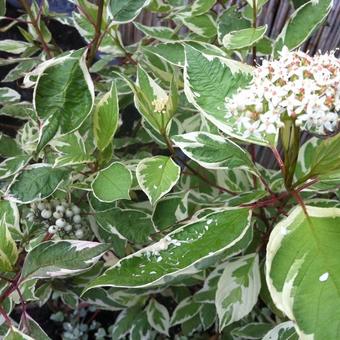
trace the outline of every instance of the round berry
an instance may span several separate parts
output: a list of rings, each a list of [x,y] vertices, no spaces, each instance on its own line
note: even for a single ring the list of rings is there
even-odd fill
[[[66,232],[70,232],[72,229],[72,225],[71,224],[67,224],[64,228],[64,229]]]
[[[58,229],[55,225],[51,225],[50,227],[49,225],[48,232],[51,234],[55,234],[58,230]]]
[[[71,209],[67,208],[65,212],[65,216],[69,218],[71,218],[73,215],[73,211]]]
[[[63,214],[59,212],[55,211],[54,213],[53,211],[53,216],[55,219],[59,219],[63,217]]]
[[[57,219],[55,223],[58,228],[64,228],[66,225],[66,223],[65,219],[61,218],[60,218],[58,219]]]
[[[75,229],[81,229],[82,227],[82,225],[80,224],[76,224],[74,225]]]
[[[60,204],[56,206],[55,211],[60,213],[64,213],[65,211],[65,207],[62,205]]]
[[[71,208],[73,212],[73,213],[77,215],[78,214],[80,214],[81,210],[78,206],[74,205],[71,207]]]
[[[78,224],[79,223],[81,222],[81,216],[79,215],[74,215],[73,218],[73,222]]]
[[[75,235],[78,239],[81,239],[84,235],[83,231],[81,229],[77,229],[79,230],[76,230]]]
[[[47,219],[51,218],[52,214],[51,210],[47,209],[44,209],[41,213],[41,217],[45,219]]]
[[[45,204],[42,202],[40,202],[37,204],[37,208],[41,211],[45,209]]]

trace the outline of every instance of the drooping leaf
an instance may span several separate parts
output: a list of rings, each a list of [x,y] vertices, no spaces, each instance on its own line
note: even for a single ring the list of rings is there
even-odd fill
[[[148,304],[146,308],[146,312],[148,321],[153,328],[160,333],[167,335],[168,335],[168,331],[170,326],[170,318],[169,313],[165,306],[164,306],[154,299],[151,299]]]
[[[312,337],[317,340],[328,338],[336,338],[340,336],[340,321],[335,312],[340,306],[340,274],[337,260],[340,254],[340,249],[338,245],[340,238],[340,208],[321,208],[306,206],[308,218],[304,213],[302,208],[298,206],[291,211],[289,216],[276,225],[271,234],[267,247],[266,270],[266,279],[271,296],[277,308],[284,312],[289,318],[297,324],[298,332],[301,337]]]
[[[26,168],[26,169],[16,176],[9,189],[9,193],[7,199],[19,203],[28,203],[41,200],[47,198],[55,192],[64,179],[68,172],[65,168],[53,168],[51,165],[42,163],[37,163]]]
[[[168,235],[156,243],[124,258],[91,283],[87,289],[102,286],[125,287],[144,287],[164,283],[189,271],[191,273],[196,272],[197,268],[214,259],[214,257],[228,250],[232,250],[233,254],[237,253],[237,247],[244,249],[238,245],[247,234],[250,224],[249,216],[250,212],[246,209],[233,209],[215,213],[208,215],[204,218],[179,228]]]
[[[92,267],[109,248],[108,244],[103,244],[96,242],[73,240],[62,240],[58,241],[48,241],[41,243],[35,247],[28,253],[23,266],[22,273],[23,280],[30,280],[35,278],[46,279],[51,278],[72,276],[83,272]]]
[[[215,304],[211,303],[207,303],[202,305],[199,313],[200,319],[204,330],[206,330],[210,328],[215,323],[216,319],[216,309]]]
[[[94,194],[97,199],[103,202],[112,202],[121,199],[130,199],[129,192],[132,182],[131,172],[121,163],[117,162],[114,162],[106,168],[99,171],[96,177],[92,183],[92,189]]]
[[[250,254],[235,260],[230,260],[219,280],[215,300],[219,322],[219,329],[221,330],[228,325],[245,317],[253,308],[257,301],[261,286],[258,255],[254,254]]]
[[[18,256],[18,252],[16,244],[11,235],[10,231],[5,222],[4,218],[0,220],[0,272],[8,272],[12,271],[14,266],[16,263]]]
[[[253,168],[252,162],[247,152],[245,151],[235,143],[218,135],[214,135],[206,132],[192,132],[185,134],[172,137],[172,139],[177,147],[178,147],[191,159],[195,161],[205,168],[212,169],[221,169],[226,168],[230,169],[239,168]]]
[[[289,50],[293,50],[297,48],[303,44],[312,34],[315,30],[325,19],[329,13],[332,8],[333,4],[333,0],[312,0],[307,2],[298,8],[290,17],[282,31],[282,33],[278,36],[277,41],[283,40],[281,42],[281,46],[287,46]]]
[[[0,134],[0,155],[5,158],[12,157],[14,157],[22,154],[22,151],[16,141],[5,134],[1,133]]]
[[[150,0],[123,0],[125,1],[117,0],[110,0],[109,4],[109,8],[111,12],[113,19],[112,23],[119,24],[127,23],[134,20],[139,14],[143,8],[149,5]]]
[[[54,136],[58,131],[62,134],[66,134],[72,132],[80,127],[90,113],[92,109],[94,101],[94,89],[92,81],[86,66],[85,57],[85,52],[81,55],[78,51],[68,55],[50,60],[40,65],[30,74],[26,75],[26,83],[30,84],[28,79],[33,75],[37,75],[33,103],[41,125],[38,149],[39,152]]]
[[[115,83],[113,83],[110,91],[105,94],[100,100],[96,107],[93,118],[93,125],[95,140],[98,147],[103,152],[111,142],[113,138],[118,126],[119,114],[119,107],[117,89]]]
[[[141,188],[146,194],[153,205],[163,196],[171,190],[173,186],[177,183],[180,175],[180,167],[173,161],[171,157],[161,156],[154,156],[156,157],[147,158],[143,159],[138,165],[136,170],[136,174],[138,182]]]
[[[264,37],[264,35],[267,29],[267,25],[254,28],[248,28],[237,31],[233,31],[225,35],[222,40],[223,46],[228,49],[233,50],[238,49],[242,49],[253,45]]]

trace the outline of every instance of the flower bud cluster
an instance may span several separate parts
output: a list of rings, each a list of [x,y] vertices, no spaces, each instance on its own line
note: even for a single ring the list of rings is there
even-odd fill
[[[259,137],[264,134],[276,134],[277,130],[283,126],[285,120],[290,119],[298,126],[305,130],[320,134],[334,131],[338,128],[340,105],[340,60],[335,57],[334,52],[323,54],[318,54],[313,57],[300,51],[292,52],[285,48],[281,51],[279,60],[268,61],[263,59],[262,65],[255,68],[253,80],[247,88],[239,90],[232,98],[226,98],[226,107],[227,113],[225,118],[235,120],[238,131],[246,138],[250,136]]]
[[[65,237],[65,236],[77,239],[82,239],[84,238],[87,227],[81,216],[81,209],[77,205],[68,203],[63,200],[53,200],[49,201],[42,201],[31,204],[31,211],[27,215],[28,221],[36,223],[42,224],[50,234],[57,234],[61,237]]]

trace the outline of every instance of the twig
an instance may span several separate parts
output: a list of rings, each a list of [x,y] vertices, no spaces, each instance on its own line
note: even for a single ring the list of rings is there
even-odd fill
[[[52,58],[53,56],[47,44],[44,39],[43,35],[40,29],[38,21],[38,18],[35,18],[30,6],[27,2],[27,0],[20,0],[20,2],[22,6],[25,10],[30,18],[32,24],[38,36],[39,40],[42,45],[42,46],[48,57],[48,58]]]
[[[12,326],[12,322],[5,310],[0,306],[0,313],[3,317],[5,321],[8,326],[9,327],[11,328]]]
[[[103,14],[104,0],[97,0],[98,9],[97,14],[95,29],[95,34],[93,39],[91,43],[90,42],[91,47],[90,48],[87,62],[88,66],[92,65],[95,56],[98,48],[101,35],[101,29]]]

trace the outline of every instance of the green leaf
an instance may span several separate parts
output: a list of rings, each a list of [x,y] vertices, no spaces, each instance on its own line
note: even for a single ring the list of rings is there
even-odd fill
[[[104,169],[99,171],[96,177],[91,185],[94,194],[97,199],[103,202],[111,202],[122,199],[130,199],[129,192],[132,182],[132,177],[131,173],[123,164],[118,162],[114,162]]]
[[[176,324],[181,324],[189,320],[197,314],[199,313],[202,304],[196,303],[192,300],[192,296],[189,296],[178,304],[173,313],[171,319],[171,326],[178,325]]]
[[[8,331],[4,337],[4,340],[37,340],[25,334],[14,327],[11,327]]]
[[[192,6],[191,11],[192,15],[195,16],[203,14],[207,12],[213,7],[216,2],[216,0],[195,0],[195,1]]]
[[[26,84],[29,76],[34,75],[38,76],[35,87],[33,102],[41,126],[40,131],[39,144],[37,150],[40,151],[54,136],[58,131],[62,134],[66,134],[77,130],[89,115],[92,109],[94,102],[94,87],[85,63],[86,53],[79,55],[81,50],[68,55],[49,60],[39,66],[30,74],[26,75]]]
[[[1,133],[0,134],[0,155],[5,158],[17,156],[22,154],[22,151],[16,141],[5,134]]]
[[[154,129],[160,133],[168,127],[169,129],[169,122],[171,118],[174,113],[174,111],[170,104],[169,97],[166,91],[161,88],[147,73],[140,65],[137,71],[137,85],[134,100],[135,98],[135,104],[137,109]]]
[[[339,152],[340,146],[340,133],[339,133],[333,137],[328,138],[323,140],[315,149],[313,154],[311,162],[309,176],[322,176],[333,175],[335,174],[340,175],[340,156]]]
[[[214,135],[206,132],[192,132],[185,134],[172,137],[172,139],[177,147],[178,147],[191,159],[197,162],[203,167],[210,169],[227,169],[242,168],[251,169],[254,167],[249,154],[235,143],[218,135]]]
[[[261,284],[260,276],[258,255],[254,254],[250,254],[239,258],[235,260],[230,260],[219,280],[216,294],[215,303],[219,320],[219,327],[220,331],[225,327],[234,322],[238,321],[250,313],[257,301],[260,290]]]
[[[177,18],[183,22],[183,24],[187,26],[191,31],[200,36],[207,38],[213,38],[217,33],[217,28],[216,23],[212,15],[208,14],[204,14],[196,16],[193,16],[191,12],[186,12],[188,13],[182,13],[178,15],[177,14]]]
[[[55,148],[58,154],[53,165],[57,167],[75,165],[94,162],[95,161],[95,157],[89,153],[91,151],[86,149],[85,141],[78,131],[77,131],[72,134],[65,135],[57,139],[53,144],[55,144]]]
[[[253,45],[264,37],[264,35],[267,29],[267,25],[254,28],[248,28],[237,31],[231,32],[223,36],[222,42],[224,47],[231,50],[242,49]]]
[[[22,53],[23,52],[27,49],[32,46],[31,44],[23,41],[13,40],[9,39],[5,39],[0,41],[0,51],[9,53],[18,54]]]
[[[218,38],[220,43],[222,43],[224,36],[234,31],[239,31],[250,27],[250,22],[242,17],[241,12],[237,10],[235,6],[231,6],[231,7],[224,11],[223,12],[219,17],[217,22],[218,26]]]
[[[20,95],[18,92],[10,88],[6,87],[2,87],[1,89],[0,87],[0,102],[3,103],[8,103],[15,102],[19,101],[21,96]]]
[[[94,135],[97,146],[99,150],[104,151],[111,142],[118,127],[119,113],[119,106],[117,90],[115,82],[113,83],[109,92],[106,93],[100,100],[96,107],[93,118],[93,123]]]
[[[175,33],[173,29],[167,27],[161,26],[154,26],[152,27],[143,25],[137,22],[134,22],[134,24],[138,30],[139,30],[145,34],[147,38],[151,38],[166,42],[168,41],[172,41],[178,39],[178,37]]]
[[[153,285],[157,285],[168,282],[172,279],[188,272],[192,273],[206,263],[225,251],[233,249],[233,253],[237,253],[238,244],[242,241],[250,227],[250,212],[246,209],[232,209],[211,214],[199,220],[186,225],[177,229],[156,243],[134,253],[121,260],[115,265],[109,269],[101,276],[94,280],[86,289],[102,286],[125,287],[144,287]]]
[[[162,334],[164,334],[168,336],[168,332],[170,325],[170,318],[169,313],[165,306],[161,304],[156,300],[152,298],[153,299],[150,299],[149,303],[146,308],[147,318],[150,325],[158,332]]]
[[[136,174],[138,182],[141,188],[146,194],[153,205],[163,196],[170,191],[177,182],[180,176],[180,167],[173,161],[171,157],[161,156],[156,156],[154,157],[146,158],[141,161],[138,165],[136,170]]]
[[[19,203],[28,203],[45,199],[54,193],[62,182],[68,173],[68,170],[61,168],[54,168],[49,164],[39,163],[26,167],[26,169],[16,176],[9,189],[9,193],[7,199]]]
[[[134,20],[139,14],[143,8],[149,5],[150,0],[127,0],[123,1],[119,0],[109,0],[109,8],[114,21],[110,23],[119,24],[127,23]]]
[[[19,328],[22,329],[24,328],[25,322],[27,322],[29,329],[29,335],[33,337],[34,339],[39,340],[50,340],[50,338],[48,336],[38,323],[34,320],[27,314],[26,315],[24,320],[23,314],[20,321],[20,323]]]
[[[289,50],[293,50],[297,48],[303,44],[312,34],[326,18],[332,8],[333,4],[333,0],[311,0],[306,3],[298,8],[290,17],[282,31],[282,33],[277,37],[277,41],[282,40],[282,46],[287,46]]]
[[[0,272],[8,272],[12,271],[15,264],[18,258],[18,252],[16,244],[12,237],[9,229],[3,217],[0,221]]]
[[[22,279],[26,281],[36,278],[43,279],[61,277],[66,277],[79,274],[91,268],[109,248],[108,244],[103,244],[95,242],[74,240],[62,240],[58,241],[48,241],[41,243],[32,249],[28,254],[25,260],[22,271]]]
[[[173,65],[180,67],[184,67],[185,60],[184,41],[180,42],[162,43],[152,46],[147,46],[143,47],[143,50],[152,53],[156,55],[160,58]],[[192,41],[186,40],[185,43],[186,44],[193,47],[198,50],[203,51],[208,54],[213,54],[223,56],[225,57],[226,55],[224,52],[215,46],[204,42]],[[236,61],[231,61],[234,63]]]
[[[271,234],[267,247],[266,270],[266,279],[270,293],[277,308],[284,312],[297,326],[298,334],[302,338],[307,336],[316,340],[327,339],[340,338],[340,321],[334,311],[340,309],[340,275],[338,261],[340,254],[340,249],[338,245],[340,241],[340,208],[321,208],[306,206],[308,218],[304,213],[302,208],[298,206],[291,211],[289,216],[276,225]]]
[[[32,68],[39,64],[42,61],[38,60],[33,60],[25,60],[21,62],[7,73],[6,77],[1,81],[6,82],[11,82],[15,81],[20,78],[24,77],[26,73],[32,70]]]
[[[136,306],[129,308],[122,311],[119,315],[115,321],[115,323],[112,328],[112,334],[111,332],[112,339],[119,339],[124,338],[125,335],[129,333],[133,326],[135,321],[139,314],[141,314],[141,310],[139,306]]]
[[[115,208],[104,212],[100,212],[96,213],[96,222],[104,229],[111,234],[115,234],[122,239],[127,239],[133,243],[144,244],[150,241],[149,236],[155,231],[150,215],[138,210]]]
[[[276,326],[264,336],[262,340],[298,340],[299,338],[295,331],[294,323],[292,321],[288,321],[279,324]]]
[[[0,0],[0,16],[5,16],[6,12],[6,0]]]
[[[239,89],[247,86],[252,78],[251,74],[244,72],[235,64],[233,69],[227,59],[220,57],[208,55],[197,50],[189,46],[185,46],[186,60],[184,71],[184,90],[188,101],[194,105],[200,112],[207,119],[225,133],[233,137],[260,145],[267,145],[271,143],[265,139],[251,138],[247,139],[237,132],[236,127],[236,117],[226,118],[227,112],[225,106],[225,100],[233,95]]]
[[[267,334],[273,327],[274,326],[270,323],[256,322],[251,322],[244,326],[236,328],[233,329],[231,333],[234,337],[237,337],[243,339],[263,339],[263,336]]]
[[[30,158],[30,156],[24,155],[21,155],[17,156],[8,158],[2,162],[0,164],[0,179],[2,179],[7,178],[15,174],[20,170],[29,162]]]
[[[19,224],[20,219],[19,212],[17,205],[13,202],[0,199],[0,220],[10,231],[12,235],[12,237],[16,238],[16,236],[21,235],[21,232]]]
[[[207,303],[202,305],[199,313],[200,319],[204,330],[208,330],[215,322],[216,318],[216,308],[214,304]]]

